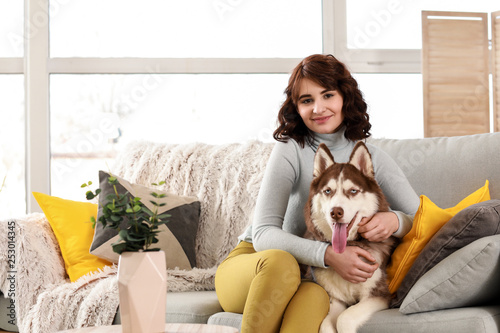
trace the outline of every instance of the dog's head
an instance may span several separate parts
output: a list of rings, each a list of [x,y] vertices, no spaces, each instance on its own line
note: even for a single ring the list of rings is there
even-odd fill
[[[379,211],[389,210],[380,188],[374,179],[374,171],[371,156],[364,143],[358,141],[352,152],[348,163],[336,163],[329,149],[323,143],[319,146],[315,156],[313,180],[311,184],[309,197],[305,210],[306,214],[305,218],[308,229],[314,238],[332,242],[333,249],[340,254],[344,251],[347,241],[357,239],[358,224],[363,217],[370,217]]]

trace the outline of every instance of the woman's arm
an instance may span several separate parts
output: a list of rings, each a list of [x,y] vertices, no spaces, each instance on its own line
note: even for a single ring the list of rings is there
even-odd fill
[[[298,145],[292,141],[287,143],[277,143],[272,152],[268,162],[257,200],[252,225],[252,240],[254,247],[257,251],[269,249],[280,249],[291,253],[299,263],[314,266],[325,267],[324,259],[327,243],[306,239],[283,230],[283,224],[289,203],[289,199],[300,172],[299,167]]]

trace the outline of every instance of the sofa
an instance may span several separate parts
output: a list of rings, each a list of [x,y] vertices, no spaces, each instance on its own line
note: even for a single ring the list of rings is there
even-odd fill
[[[417,193],[434,205],[430,215],[447,215],[446,223],[429,235],[409,267],[398,291],[405,289],[403,295],[398,294],[390,309],[376,313],[359,331],[364,332],[500,332],[500,235],[498,213],[500,209],[500,132],[466,136],[414,139],[369,139],[367,143],[380,147],[398,163]],[[268,157],[275,143],[249,142],[221,145],[132,142],[122,150],[110,171],[132,183],[147,186],[159,179],[165,180],[164,190],[180,196],[196,196],[201,205],[194,249],[197,264],[190,269],[168,268],[166,322],[205,323],[240,327],[241,314],[223,312],[214,290],[214,275],[217,266],[236,244],[238,236],[251,221],[252,212]],[[108,266],[72,282],[68,278],[58,242],[45,215],[41,213],[34,213],[0,222],[0,237],[8,237],[9,223],[15,226],[15,239],[0,245],[0,291],[6,296],[0,296],[0,328],[13,331],[47,333],[69,328],[120,323],[117,298],[116,265]],[[465,198],[479,192],[482,199],[462,209],[449,213]],[[8,266],[8,245],[15,249],[16,265],[13,279]],[[414,279],[409,284],[405,282],[408,277]],[[10,320],[14,315],[16,324]]]

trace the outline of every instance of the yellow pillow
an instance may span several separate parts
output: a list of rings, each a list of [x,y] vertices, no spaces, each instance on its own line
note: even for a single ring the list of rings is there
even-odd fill
[[[107,261],[89,253],[90,246],[93,240],[94,230],[90,221],[91,216],[96,217],[98,205],[87,202],[80,202],[63,199],[36,192],[32,193],[45,214],[58,241],[64,262],[66,271],[72,283],[85,274],[101,269],[107,265],[113,265]]]
[[[461,210],[466,208],[471,205],[485,201],[490,200],[489,185],[488,179],[484,186],[479,189],[462,200],[454,207],[443,209],[434,204],[431,200],[424,195],[420,196],[420,205],[414,218],[412,228],[408,234],[403,237],[402,241],[395,250],[391,258],[391,261],[387,269],[389,290],[392,294],[396,292],[413,263],[428,242],[442,226]]]

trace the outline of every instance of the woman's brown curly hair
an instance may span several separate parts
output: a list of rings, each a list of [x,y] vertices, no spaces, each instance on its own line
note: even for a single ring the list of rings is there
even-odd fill
[[[299,94],[300,85],[303,79],[308,79],[329,90],[335,90],[339,92],[343,98],[343,103],[342,112],[344,117],[343,124],[346,128],[345,132],[345,136],[348,140],[355,141],[364,139],[370,136],[371,125],[369,121],[369,116],[367,112],[367,105],[364,99],[356,81],[343,63],[339,61],[332,55],[326,55],[316,54],[305,58],[300,64],[296,66],[291,75],[287,88],[285,89],[286,99],[278,113],[278,119],[279,125],[273,134],[274,139],[281,142],[286,142],[291,138],[295,140],[303,147],[307,139],[312,141],[312,133],[306,126],[298,112],[297,105]]]

